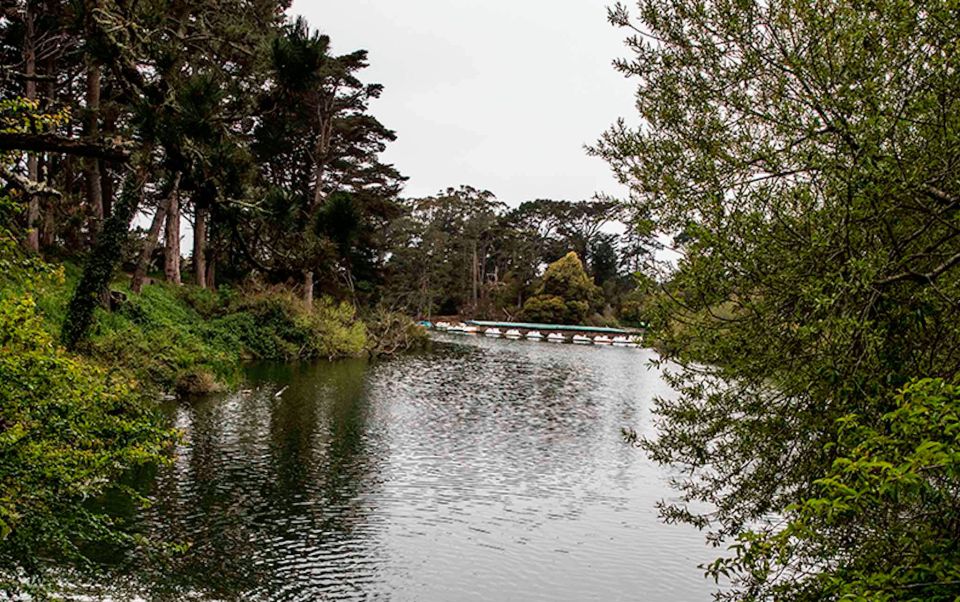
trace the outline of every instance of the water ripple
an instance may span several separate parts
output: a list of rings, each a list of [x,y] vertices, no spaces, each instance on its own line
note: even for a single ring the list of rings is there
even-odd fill
[[[695,565],[711,558],[699,533],[658,523],[653,504],[669,494],[663,472],[618,438],[622,425],[649,432],[651,398],[669,392],[656,373],[647,368],[648,351],[515,342],[462,337],[455,348],[372,365],[359,361],[319,365],[263,366],[250,370],[250,392],[170,408],[170,421],[185,433],[171,465],[156,475],[151,493],[155,503],[143,517],[145,529],[193,544],[177,570],[182,592],[204,590],[214,600],[709,600],[711,588]]]

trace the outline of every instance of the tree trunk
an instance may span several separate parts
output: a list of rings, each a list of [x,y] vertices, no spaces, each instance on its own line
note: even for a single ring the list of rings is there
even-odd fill
[[[42,232],[42,239],[41,241],[43,248],[48,249],[53,247],[56,243],[57,225],[56,215],[57,213],[57,206],[56,208],[57,199],[51,196],[46,198],[43,209],[43,220],[44,226]]]
[[[180,218],[179,185],[181,174],[177,173],[175,180],[174,189],[168,200],[168,207],[165,234],[165,264],[164,269],[166,281],[179,285],[181,284],[180,263],[181,259],[180,250]]]
[[[27,246],[28,250],[35,253],[39,253],[39,236],[40,206],[39,197],[35,194],[31,194],[28,201],[27,220]],[[36,182],[38,176],[37,159],[34,155],[28,158],[28,177],[32,182]]]
[[[303,290],[303,301],[305,306],[309,309],[313,307],[314,297],[314,271],[304,271]]]
[[[194,243],[193,246],[193,261],[196,284],[202,288],[206,288],[206,269],[205,252],[207,232],[207,218],[208,208],[197,202],[195,209]]]
[[[60,208],[63,213],[59,230],[62,239],[64,248],[71,252],[75,252],[83,248],[83,238],[81,229],[77,224],[77,218],[82,209],[77,203],[71,202],[61,203]],[[76,187],[76,158],[70,155],[65,155],[61,168],[64,195],[69,199],[78,198]]]
[[[35,17],[30,2],[25,2],[24,27],[24,60],[26,81],[25,82],[25,96],[27,100],[37,101],[36,58],[36,46]],[[39,236],[38,225],[40,214],[40,198],[35,194],[30,194],[28,199],[26,245],[28,250],[35,253],[39,252]],[[27,159],[28,178],[32,182],[38,182],[39,171],[38,166],[38,159],[35,153],[29,153]]]
[[[141,292],[144,280],[154,251],[158,242],[160,230],[165,221],[170,199],[167,199],[159,205],[155,214],[146,238],[135,270],[131,282],[131,290],[135,293],[139,294]]]
[[[217,211],[216,205],[211,205],[208,209],[206,215],[206,233],[205,258],[206,268],[205,285],[208,290],[216,290],[216,268],[219,250]]]
[[[332,118],[321,117],[319,140],[315,148],[316,162],[314,168],[315,185],[313,199],[310,205],[310,217],[312,218],[325,200],[323,181],[327,158],[332,138]],[[308,309],[313,307],[314,295],[314,271],[304,271],[303,290],[303,302]],[[328,114],[331,107],[326,107]]]
[[[62,341],[68,349],[74,349],[79,342],[85,338],[93,321],[94,312],[101,299],[104,292],[109,290],[109,284],[122,253],[122,248],[128,237],[130,223],[137,210],[142,197],[145,180],[145,173],[131,173],[125,178],[122,194],[109,218],[105,221],[104,226],[95,246],[88,255],[84,267],[83,274],[70,302],[61,333]]]
[[[53,196],[46,196],[41,206],[43,217],[43,226],[41,238],[41,247],[49,250],[55,246],[58,222],[58,209],[59,199]],[[56,103],[56,55],[50,54],[44,63],[44,72],[48,77],[44,86],[45,110],[52,110]],[[50,154],[45,156],[41,172],[45,183],[50,184],[56,181],[59,166],[64,162],[56,155]]]
[[[332,106],[327,105],[323,110],[329,115],[321,118],[319,138],[314,150],[315,156],[314,176],[315,180],[314,197],[310,207],[311,214],[322,205],[325,199],[323,188],[323,180],[326,169],[326,165],[332,140],[333,132]]]
[[[217,259],[215,254],[210,254],[205,264],[207,264],[205,281],[207,290],[216,290],[216,271]]]
[[[86,184],[86,194],[89,216],[88,228],[92,240],[96,238],[105,214],[104,210],[100,160],[96,158],[89,158],[84,161],[84,176]],[[99,123],[101,80],[101,71],[99,66],[91,62],[87,67],[85,135],[91,142],[96,140],[99,136]]]
[[[108,216],[112,214],[112,208],[111,204],[115,196],[115,184],[110,161],[102,159],[99,164],[101,195],[103,215]],[[118,115],[116,109],[105,111],[101,103],[100,111],[102,118],[102,126],[100,129],[100,135],[107,139],[112,139],[117,133],[117,125]]]
[[[472,247],[471,279],[471,288],[473,311],[476,311],[478,304],[479,293],[478,289],[479,269],[477,253],[477,243],[474,239]]]
[[[314,169],[315,176],[314,176],[318,183],[314,191],[314,197],[310,206],[311,214],[319,207],[323,204],[324,196],[322,186],[322,180],[324,171],[324,167],[319,163]]]

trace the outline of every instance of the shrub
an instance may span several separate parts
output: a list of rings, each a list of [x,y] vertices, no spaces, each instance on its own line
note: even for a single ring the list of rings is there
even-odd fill
[[[181,300],[178,288],[160,283],[145,288],[140,295],[130,295],[117,311],[109,312],[98,310],[96,326],[91,337],[80,350],[109,364],[131,368],[145,386],[157,386],[166,391],[173,390],[184,374],[199,371],[207,372],[222,382],[232,382],[237,379],[241,353],[240,339],[228,331],[222,331]]]
[[[600,304],[602,297],[601,292],[586,273],[580,260],[576,253],[570,252],[564,257],[548,266],[535,296],[527,300],[523,308],[524,319],[535,322],[567,324],[579,324],[584,322]]]
[[[175,386],[176,393],[181,396],[190,396],[210,394],[221,390],[221,385],[213,374],[203,369],[197,370],[189,370],[182,373],[178,376]]]
[[[718,560],[709,567],[712,574],[735,575],[753,582],[757,599],[815,600],[896,600],[953,601],[960,593],[960,542],[957,537],[960,513],[957,497],[960,486],[960,386],[937,378],[912,382],[895,397],[896,408],[883,416],[878,426],[874,420],[851,414],[838,421],[838,440],[827,447],[836,456],[831,469],[816,482],[817,491],[788,508],[784,527],[750,531],[739,535],[735,558]]]
[[[415,322],[405,314],[386,310],[381,308],[365,319],[368,329],[368,348],[372,355],[391,355],[424,347],[429,343],[429,336],[427,330]]]
[[[524,319],[534,322],[554,324],[562,324],[568,322],[568,311],[567,306],[563,299],[557,296],[547,295],[538,295],[527,300],[524,305],[523,312]]]
[[[346,303],[337,303],[327,298],[317,299],[312,309],[307,309],[297,297],[287,290],[273,290],[239,297],[233,303],[227,315],[214,322],[215,328],[232,331],[256,358],[266,360],[331,359],[362,354],[366,345],[366,328],[356,317],[353,307]]]
[[[256,358],[266,360],[289,360],[299,358],[302,344],[299,328],[296,323],[296,313],[303,311],[301,302],[291,294],[280,291],[253,294],[241,298],[229,308],[226,316],[214,322],[214,326],[218,329],[227,328],[233,330],[241,342]]]
[[[361,355],[365,350],[367,343],[366,328],[363,322],[356,319],[355,310],[350,304],[343,302],[337,303],[328,298],[323,298],[316,302],[312,310],[304,312],[297,317],[296,324],[301,330],[301,335],[304,341],[299,354],[300,358],[319,358],[332,359],[340,357]]]
[[[200,315],[206,317],[212,317],[218,315],[222,310],[225,304],[224,299],[229,298],[229,294],[223,294],[223,289],[216,291],[196,286],[182,286],[176,288],[177,293],[177,297],[183,301]]]

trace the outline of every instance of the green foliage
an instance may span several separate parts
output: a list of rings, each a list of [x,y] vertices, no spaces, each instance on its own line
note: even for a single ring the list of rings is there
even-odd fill
[[[171,287],[167,289],[174,293],[179,300],[195,311],[201,316],[208,319],[216,317],[222,313],[224,307],[233,307],[238,301],[238,291],[230,286],[220,286],[215,290],[187,285],[189,286]]]
[[[587,274],[579,257],[575,252],[570,252],[549,266],[543,275],[538,294],[553,295],[594,305],[599,302],[599,290]]]
[[[216,321],[210,321],[181,300],[178,288],[166,285],[153,285],[146,287],[140,295],[128,295],[125,301],[113,312],[98,310],[96,324],[88,341],[80,347],[82,351],[105,362],[133,369],[142,383],[166,391],[182,388],[182,384],[204,374],[214,375],[220,382],[234,382],[238,375],[243,348],[234,332],[217,327]]]
[[[418,316],[427,316],[439,313],[455,313],[462,309],[474,311],[490,289],[483,286],[490,263],[489,258],[496,234],[498,214],[505,208],[492,193],[466,186],[447,189],[435,196],[408,201],[408,215],[394,224],[392,230],[395,248],[388,264],[387,299],[395,306],[403,307]]]
[[[312,310],[303,312],[295,322],[302,333],[303,344],[300,349],[300,358],[315,358],[332,359],[345,356],[358,356],[364,353],[367,344],[366,327],[362,321],[357,320],[353,306],[345,302],[337,302],[325,297],[314,303]]]
[[[532,322],[554,324],[576,324],[581,323],[576,318],[576,311],[571,312],[563,298],[551,295],[536,295],[525,302],[523,309],[523,318]]]
[[[386,221],[397,212],[395,198],[404,179],[393,166],[381,163],[379,155],[396,135],[368,112],[368,104],[380,95],[383,86],[363,83],[359,77],[368,64],[366,50],[340,55],[332,55],[330,38],[311,29],[303,18],[296,18],[279,30],[270,44],[262,82],[257,97],[260,108],[249,146],[258,164],[258,184],[266,191],[259,211],[237,221],[238,229],[255,242],[248,250],[257,267],[286,276],[289,272],[315,273],[327,292],[367,298],[371,283],[380,281],[385,241],[382,236]]]
[[[429,336],[427,330],[418,324],[407,315],[379,308],[370,315],[364,317],[368,328],[369,341],[368,346],[373,356],[388,356],[402,352],[420,349],[429,345]]]
[[[119,522],[89,503],[108,491],[130,469],[163,461],[163,449],[173,441],[172,433],[164,428],[161,418],[119,371],[108,371],[89,360],[70,355],[55,343],[30,291],[57,285],[50,282],[50,270],[35,260],[23,256],[4,233],[0,238],[0,263],[4,268],[0,286],[0,591],[11,594],[28,590],[39,596],[47,569],[72,565],[80,569],[93,569],[84,551],[91,544],[135,546],[142,543]]]
[[[39,101],[19,97],[0,99],[0,132],[14,132],[49,131],[70,122],[70,108],[61,108],[55,112],[46,112],[42,110]],[[0,154],[0,159],[4,158]]]
[[[662,294],[657,283],[652,279],[639,273],[634,276],[636,284],[635,288],[623,296],[620,302],[618,314],[623,322],[634,327],[651,327],[655,330],[662,329],[663,325],[656,323],[657,315],[656,307],[658,302],[662,302]]]
[[[236,301],[225,308],[225,315],[211,322],[214,328],[233,337],[256,358],[268,360],[331,359],[362,354],[367,344],[365,325],[357,319],[353,307],[346,303],[337,303],[328,298],[316,300],[312,309],[307,310],[299,299],[290,293],[282,291],[271,291],[238,297]]]
[[[583,324],[601,302],[602,296],[601,291],[587,274],[576,252],[570,252],[562,258],[549,265],[544,274],[535,296],[528,299],[523,308],[524,319],[534,322],[565,324]]]
[[[939,379],[925,379],[910,384],[895,396],[895,409],[884,415],[879,423],[853,414],[838,420],[838,440],[829,447],[836,457],[829,471],[816,482],[817,492],[788,508],[786,527],[742,532],[735,547],[736,557],[714,563],[709,569],[714,575],[744,573],[742,580],[755,582],[748,599],[919,601],[954,601],[960,594],[960,540],[957,536],[960,514],[960,387]]]
[[[11,594],[26,591],[40,598],[61,569],[98,570],[89,552],[101,546],[139,548],[161,542],[145,542],[119,518],[100,509],[99,499],[108,493],[145,501],[119,484],[127,471],[165,461],[164,449],[175,440],[146,394],[154,387],[189,394],[210,391],[235,375],[244,356],[266,359],[328,358],[362,354],[367,342],[365,326],[355,318],[353,307],[323,299],[310,312],[290,294],[271,292],[244,295],[228,290],[217,293],[157,284],[146,287],[140,296],[114,290],[126,298],[112,313],[95,306],[89,335],[78,348],[85,356],[72,355],[57,345],[55,335],[61,329],[71,291],[81,276],[77,268],[55,269],[22,252],[16,240],[0,227],[0,575],[0,592]],[[20,206],[0,198],[0,225]]]
[[[652,306],[671,380],[678,395],[657,401],[659,437],[644,444],[655,461],[678,467],[678,497],[663,506],[664,517],[705,528],[712,543],[730,542],[770,516],[783,515],[796,501],[817,499],[837,457],[850,451],[830,444],[849,436],[837,420],[855,414],[859,425],[882,434],[898,390],[912,380],[935,376],[951,380],[960,370],[960,173],[952,167],[960,161],[960,71],[956,70],[957,4],[951,0],[860,2],[640,0],[634,16],[620,3],[610,13],[612,23],[628,28],[630,54],[617,67],[637,80],[638,129],[617,123],[594,149],[630,188],[637,219],[654,220],[680,253],[661,298]],[[876,558],[867,545],[847,549],[811,548],[799,575],[829,574],[835,565],[868,566]],[[781,578],[759,565],[734,572],[734,586],[718,595],[730,599],[759,597]],[[915,549],[876,542],[891,559],[937,566],[957,558],[935,544],[925,559],[902,557]],[[917,536],[939,530],[940,513],[910,513]],[[924,442],[923,420],[938,420],[930,413],[917,415],[916,431],[904,434],[904,445],[916,449]],[[883,482],[863,482],[863,500],[877,499]],[[822,599],[787,590],[775,599]],[[865,520],[848,534],[854,537],[872,529]],[[895,598],[909,597],[913,589],[893,592]],[[839,578],[860,579],[850,571]]]
[[[590,259],[589,273],[609,291],[608,301],[613,302],[620,293],[623,284],[630,285],[630,280],[620,277],[619,237],[602,232],[602,226],[619,216],[617,205],[607,200],[577,202],[541,200],[527,202],[514,209],[509,209],[489,192],[467,186],[445,189],[435,196],[407,201],[408,215],[394,222],[390,231],[393,246],[387,268],[384,296],[386,302],[420,316],[455,313],[512,319],[519,314],[526,299],[534,293],[541,266],[555,261],[571,250]]]
[[[176,286],[157,282],[145,287],[140,295],[131,294],[125,283],[114,287],[114,296],[125,297],[113,312],[97,307],[89,338],[77,347],[83,353],[106,364],[131,371],[143,387],[162,391],[194,394],[213,391],[236,382],[240,375],[241,363],[246,360],[284,361],[302,359],[330,359],[361,355],[367,344],[365,327],[349,304],[338,304],[326,298],[316,301],[312,311],[307,311],[300,300],[284,290],[246,292],[224,287],[216,292],[192,286]],[[69,293],[79,275],[77,269],[68,264],[66,281],[38,288],[37,303],[42,308],[47,331],[58,333]]]
[[[222,331],[232,333],[256,358],[285,360],[299,358],[298,331],[295,317],[299,312],[300,302],[290,294],[259,294],[241,299],[232,312],[214,321],[215,326]]]

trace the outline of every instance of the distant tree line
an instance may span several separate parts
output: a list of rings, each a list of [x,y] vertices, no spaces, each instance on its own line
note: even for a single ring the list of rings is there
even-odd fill
[[[614,234],[607,228],[622,219],[621,205],[609,199],[574,202],[543,199],[525,202],[512,209],[491,193],[466,186],[451,188],[430,197],[403,201],[404,215],[391,225],[392,248],[384,293],[389,302],[420,316],[459,314],[512,319],[524,317],[526,304],[541,286],[545,267],[572,252],[578,257],[579,268],[599,288],[589,309],[561,321],[599,318],[615,319],[625,296],[635,289],[634,274],[651,262],[658,245],[647,237]]]

